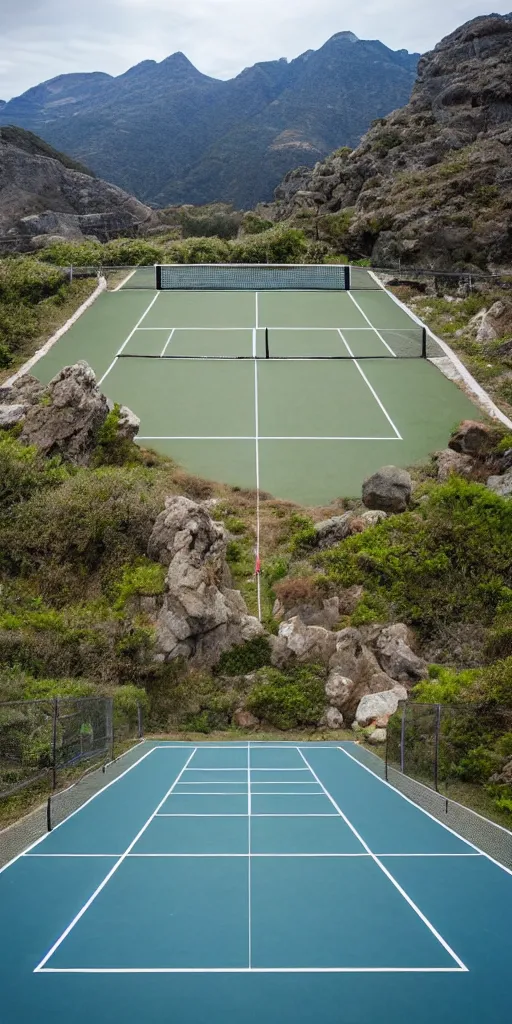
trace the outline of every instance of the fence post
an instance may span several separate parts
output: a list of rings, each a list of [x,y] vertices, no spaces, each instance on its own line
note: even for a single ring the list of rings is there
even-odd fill
[[[137,705],[137,719],[138,737],[139,739],[143,738],[144,734],[143,723],[143,711],[142,707],[139,702]]]
[[[400,769],[402,773],[405,773],[405,731],[406,709],[408,705],[404,704],[402,710],[401,732],[400,743]]]
[[[436,792],[438,792],[439,749],[440,737],[441,711],[441,705],[437,703],[436,708],[435,742],[434,761],[434,787]]]
[[[105,711],[106,715],[106,734],[109,742],[110,754],[110,760],[114,761],[114,747],[115,743],[114,728],[114,703],[113,698],[106,698],[106,707]]]
[[[52,726],[52,746],[51,750],[52,772],[52,789],[55,790],[57,783],[57,765],[56,761],[57,757],[57,728],[59,713],[59,700],[56,696],[53,701]]]

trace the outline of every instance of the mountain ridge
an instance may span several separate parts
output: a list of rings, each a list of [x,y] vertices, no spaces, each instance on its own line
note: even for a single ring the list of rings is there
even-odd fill
[[[312,169],[304,165],[288,173],[275,192],[275,204],[260,206],[259,214],[274,221],[312,222],[327,233],[337,231],[337,243],[349,258],[370,257],[374,266],[472,267],[487,270],[512,266],[512,14],[480,16],[466,23],[445,38],[419,62],[418,75],[409,103],[384,118],[377,119],[355,150],[336,152]]]
[[[286,172],[298,163],[314,164],[336,146],[356,144],[374,117],[383,116],[409,98],[419,55],[390,49],[378,41],[359,40],[350,32],[339,32],[317,50],[309,50],[295,58],[258,62],[226,82],[203,74],[179,51],[159,62],[143,61],[116,78],[99,72],[58,76],[9,101],[0,111],[0,124],[14,123],[41,136],[46,142],[91,167],[99,175],[155,206],[225,200],[245,209],[272,197],[273,190]]]

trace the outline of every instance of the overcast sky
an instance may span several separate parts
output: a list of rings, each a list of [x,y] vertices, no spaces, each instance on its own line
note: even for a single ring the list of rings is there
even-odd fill
[[[203,73],[227,79],[257,61],[296,56],[308,48],[319,48],[333,33],[347,29],[368,40],[377,38],[393,49],[424,52],[469,18],[494,11],[505,14],[512,6],[511,0],[487,4],[484,0],[360,0],[356,5],[343,0],[84,0],[0,0],[0,17],[2,48],[0,55],[0,99],[8,99],[45,80],[66,72],[103,71],[116,75],[144,59],[160,60],[181,49]]]

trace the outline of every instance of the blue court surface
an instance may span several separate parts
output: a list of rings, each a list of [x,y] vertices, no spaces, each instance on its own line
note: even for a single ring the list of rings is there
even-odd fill
[[[0,1021],[4,1024],[161,1024],[279,1024],[321,1021],[327,1024],[465,1024],[510,1022],[512,874],[411,803],[359,761],[355,744],[228,743],[220,745],[152,741],[140,744],[127,769],[54,830],[0,872]]]

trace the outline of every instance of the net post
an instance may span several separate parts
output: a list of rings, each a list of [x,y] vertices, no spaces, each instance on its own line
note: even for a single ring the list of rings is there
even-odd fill
[[[269,341],[269,329],[265,327],[265,358],[268,359],[270,358]]]
[[[156,290],[162,290],[162,266],[159,264],[155,264],[156,282]]]
[[[52,832],[52,798],[50,795],[47,800],[46,809],[46,818],[47,832]]]
[[[56,790],[57,782],[57,726],[59,714],[59,698],[57,697],[53,699],[52,718],[52,739],[51,756],[52,778],[52,790]]]
[[[422,344],[421,359],[427,359],[427,328],[423,326],[422,331]]]
[[[142,739],[144,735],[143,718],[143,711],[142,706],[139,702],[137,705],[137,730],[138,738]]]
[[[346,265],[344,269],[345,285],[345,290],[351,290],[352,283],[351,272],[351,265]]]

